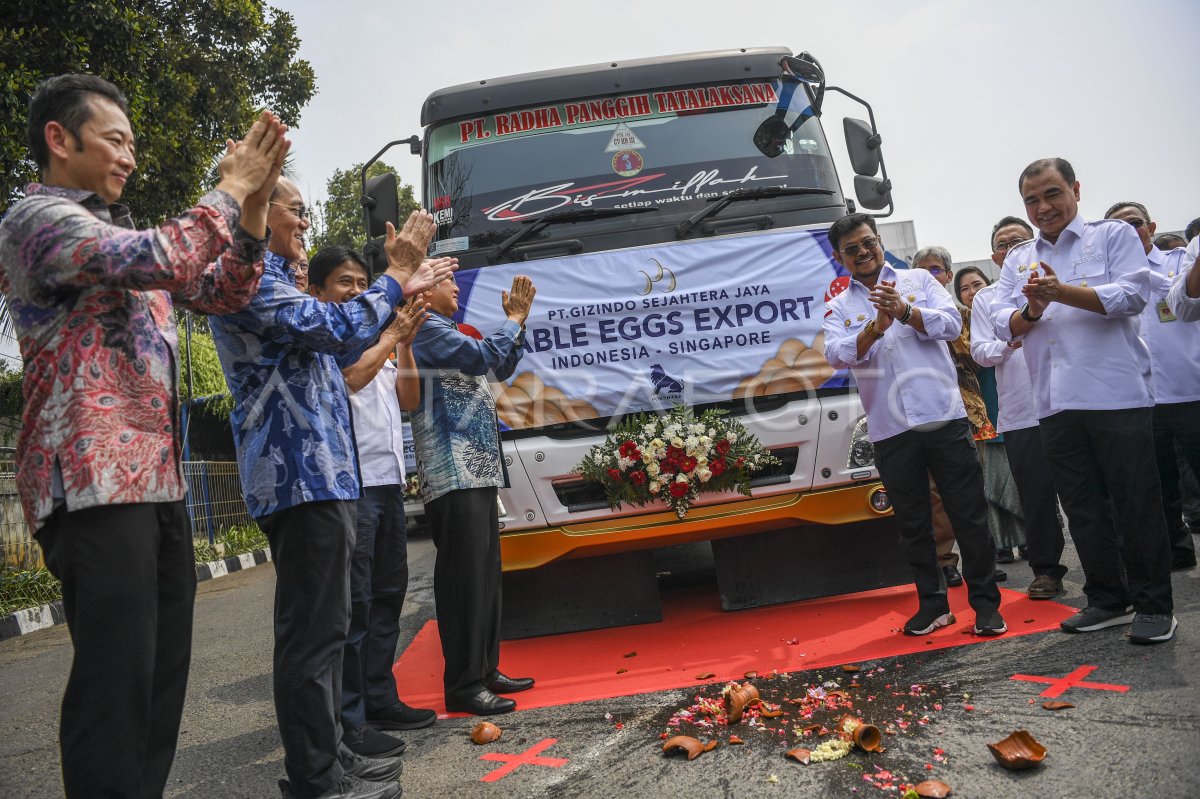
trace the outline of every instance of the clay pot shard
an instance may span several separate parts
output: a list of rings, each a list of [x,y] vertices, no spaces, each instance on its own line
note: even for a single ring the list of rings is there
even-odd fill
[[[713,750],[718,747],[720,741],[713,739],[705,744],[703,748],[703,752],[708,752]]]
[[[994,744],[987,744],[988,748],[1001,766],[1011,770],[1021,770],[1035,767],[1045,758],[1047,751],[1044,746],[1034,739],[1028,731],[1018,730],[1002,740]]]
[[[732,685],[725,690],[724,698],[729,724],[737,724],[741,719],[746,707],[759,700],[759,694],[757,688],[748,682],[741,685]]]
[[[743,739],[736,735],[730,735],[728,742],[731,745],[741,745],[745,743]]]
[[[928,799],[943,799],[952,793],[951,787],[947,784],[938,780],[926,780],[914,786],[914,789],[919,796]]]
[[[695,675],[695,679],[700,680],[705,680],[710,679],[716,676],[713,672],[703,672]]]
[[[688,761],[693,760],[705,751],[705,745],[695,737],[681,735],[668,739],[662,746],[663,754],[668,754],[673,751],[680,750],[686,752]]]
[[[783,715],[783,710],[778,706],[773,706],[760,701],[759,706],[759,713],[762,718],[775,718]]]
[[[793,759],[805,765],[810,765],[811,751],[805,748],[794,748],[785,752],[785,757]]]
[[[1055,711],[1065,709],[1074,708],[1075,706],[1069,702],[1061,701],[1048,701],[1043,703],[1042,707],[1047,710]]]
[[[502,735],[502,729],[490,722],[479,722],[471,731],[471,740],[476,744],[480,745],[490,743],[499,739]]]
[[[848,673],[855,673],[860,671],[861,667],[857,665],[853,664],[845,664],[841,667],[843,672]]]

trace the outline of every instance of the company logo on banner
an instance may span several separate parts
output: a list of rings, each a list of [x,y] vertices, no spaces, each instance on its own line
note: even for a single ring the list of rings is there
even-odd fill
[[[837,274],[824,231],[789,231],[714,240],[695,241],[487,267],[460,275],[460,283],[470,283],[460,297],[462,321],[490,334],[505,321],[499,297],[517,273],[530,275],[538,291],[526,329],[525,356],[497,402],[502,422],[515,429],[670,407],[677,403],[693,404],[816,389],[834,374],[822,354],[821,328],[825,292]]]

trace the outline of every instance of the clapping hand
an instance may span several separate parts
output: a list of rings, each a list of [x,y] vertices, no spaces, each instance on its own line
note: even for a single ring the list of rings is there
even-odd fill
[[[514,279],[510,291],[502,291],[502,307],[508,318],[523,326],[528,316],[536,291],[531,279],[525,275],[516,275]]]
[[[867,297],[877,310],[877,316],[875,322],[875,329],[881,333],[887,330],[893,320],[903,314],[905,305],[895,287],[895,281],[880,280]]]
[[[443,281],[449,278],[458,267],[457,259],[451,257],[425,258],[416,270],[402,282],[405,297],[425,293]],[[392,270],[389,264],[389,272]]]
[[[1031,272],[1026,285],[1022,288],[1022,292],[1027,299],[1030,314],[1039,317],[1050,303],[1060,298],[1063,286],[1053,268],[1047,263],[1041,262],[1038,268],[1044,272],[1044,277],[1040,276],[1037,269]]]
[[[419,294],[408,303],[398,309],[395,317],[386,330],[387,334],[394,338],[396,345],[406,347],[411,344],[421,326],[428,317],[429,306],[425,301],[424,294]]]
[[[407,284],[422,264],[436,228],[431,214],[423,209],[419,209],[412,212],[399,232],[391,222],[386,223],[386,235],[384,247],[388,263],[388,272],[403,285]],[[413,287],[412,293],[421,293],[431,288],[433,284]]]
[[[249,199],[265,192],[268,197],[274,186],[291,143],[285,136],[287,129],[273,113],[264,110],[246,135],[240,142],[227,141],[225,155],[218,166],[221,177],[218,187],[231,195],[243,207]]]

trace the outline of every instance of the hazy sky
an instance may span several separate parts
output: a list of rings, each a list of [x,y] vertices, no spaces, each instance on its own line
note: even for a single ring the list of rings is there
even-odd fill
[[[445,86],[537,70],[714,49],[773,46],[809,51],[821,61],[830,84],[844,87],[873,104],[896,202],[895,220],[913,219],[920,245],[941,244],[959,261],[985,257],[992,223],[1007,213],[1023,215],[1015,183],[1020,170],[1034,158],[1061,155],[1073,162],[1082,185],[1081,211],[1098,218],[1113,201],[1130,198],[1145,203],[1161,230],[1179,229],[1200,213],[1200,167],[1197,159],[1200,119],[1196,95],[1200,71],[1200,3],[1190,0],[1138,2],[960,2],[933,0],[927,2],[757,3],[675,0],[635,4],[530,0],[518,4],[469,1],[423,4],[358,0],[274,0],[296,18],[303,56],[316,70],[318,93],[307,107],[293,138],[298,181],[309,202],[321,199],[332,171],[366,160],[387,142],[420,132],[420,106],[430,93]],[[844,187],[853,194],[839,119],[866,115],[859,105],[828,94],[823,118]],[[419,158],[400,146],[385,157],[404,181],[420,187]]]

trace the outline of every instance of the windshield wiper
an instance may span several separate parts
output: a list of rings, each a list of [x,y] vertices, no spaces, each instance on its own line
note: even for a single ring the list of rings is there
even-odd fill
[[[710,205],[679,224],[676,228],[677,238],[685,238],[702,221],[720,212],[730,204],[738,201],[797,195],[835,195],[836,191],[819,188],[782,187],[761,187],[763,188],[738,189],[721,197],[709,201]]]
[[[631,208],[581,209],[550,213],[535,220],[527,220],[524,224],[529,225],[503,241],[489,259],[490,263],[495,264],[501,256],[517,244],[552,224],[582,222],[660,210],[652,207]]]

